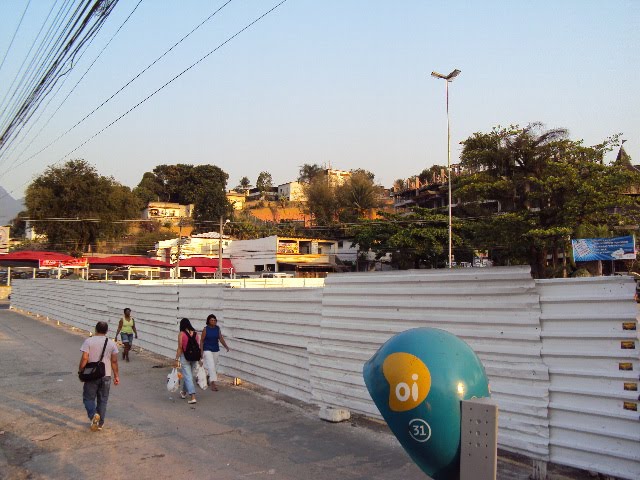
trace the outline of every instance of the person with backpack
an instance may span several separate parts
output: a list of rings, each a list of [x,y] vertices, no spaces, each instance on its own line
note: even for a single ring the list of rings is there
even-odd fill
[[[183,399],[190,395],[189,404],[196,404],[194,377],[194,372],[202,356],[201,353],[199,336],[193,327],[188,318],[183,318],[180,322],[180,331],[178,337],[178,343],[175,360],[176,367],[181,366],[181,370],[183,377],[183,386],[180,394]]]

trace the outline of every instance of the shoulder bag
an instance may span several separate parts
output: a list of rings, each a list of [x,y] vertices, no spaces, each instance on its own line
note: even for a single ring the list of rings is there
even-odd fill
[[[91,362],[87,363],[83,369],[78,373],[80,381],[85,382],[96,380],[105,377],[105,365],[102,361],[107,344],[109,339],[106,338],[99,361],[95,362]]]

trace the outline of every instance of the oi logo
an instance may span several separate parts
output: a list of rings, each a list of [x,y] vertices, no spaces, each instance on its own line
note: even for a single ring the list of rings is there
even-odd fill
[[[431,375],[425,364],[417,357],[411,354],[400,352],[389,354],[383,363],[383,374],[390,386],[389,407],[392,411],[399,412],[407,411],[413,409],[426,399],[431,387]]]

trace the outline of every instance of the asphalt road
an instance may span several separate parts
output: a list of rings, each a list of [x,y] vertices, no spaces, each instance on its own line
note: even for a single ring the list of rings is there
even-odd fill
[[[198,403],[193,407],[165,389],[165,382],[169,367],[166,359],[146,352],[132,352],[130,363],[120,363],[121,385],[112,385],[104,431],[91,433],[81,399],[82,386],[76,375],[82,341],[87,332],[74,331],[69,327],[19,314],[0,304],[0,479],[152,479],[179,478],[218,479],[349,480],[354,479],[425,480],[425,476],[410,460],[385,426],[360,418],[338,424],[320,421],[316,407],[291,402],[247,384],[237,388],[222,380],[219,392],[198,390]],[[498,479],[525,480],[531,472],[531,466],[513,457],[501,457]],[[552,479],[582,478],[573,474],[555,472]]]

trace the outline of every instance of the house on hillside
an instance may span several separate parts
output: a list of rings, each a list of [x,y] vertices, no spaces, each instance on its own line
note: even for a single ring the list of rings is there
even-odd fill
[[[253,274],[267,272],[284,272],[291,273],[298,277],[324,277],[329,273],[339,270],[336,263],[337,241],[318,239],[271,236],[263,238],[248,240],[234,240],[228,249],[230,258],[238,274]]]
[[[231,191],[226,192],[226,197],[228,201],[234,210],[243,210],[246,200],[246,192],[238,192],[234,190],[229,190]]]
[[[299,201],[305,201],[306,199],[301,182],[294,181],[278,185],[277,189],[278,191],[278,198],[281,199],[294,202]]]
[[[182,218],[189,218],[193,216],[194,204],[182,205],[178,203],[166,202],[149,202],[147,206],[142,213],[142,218],[148,220],[153,220],[175,222]]]

